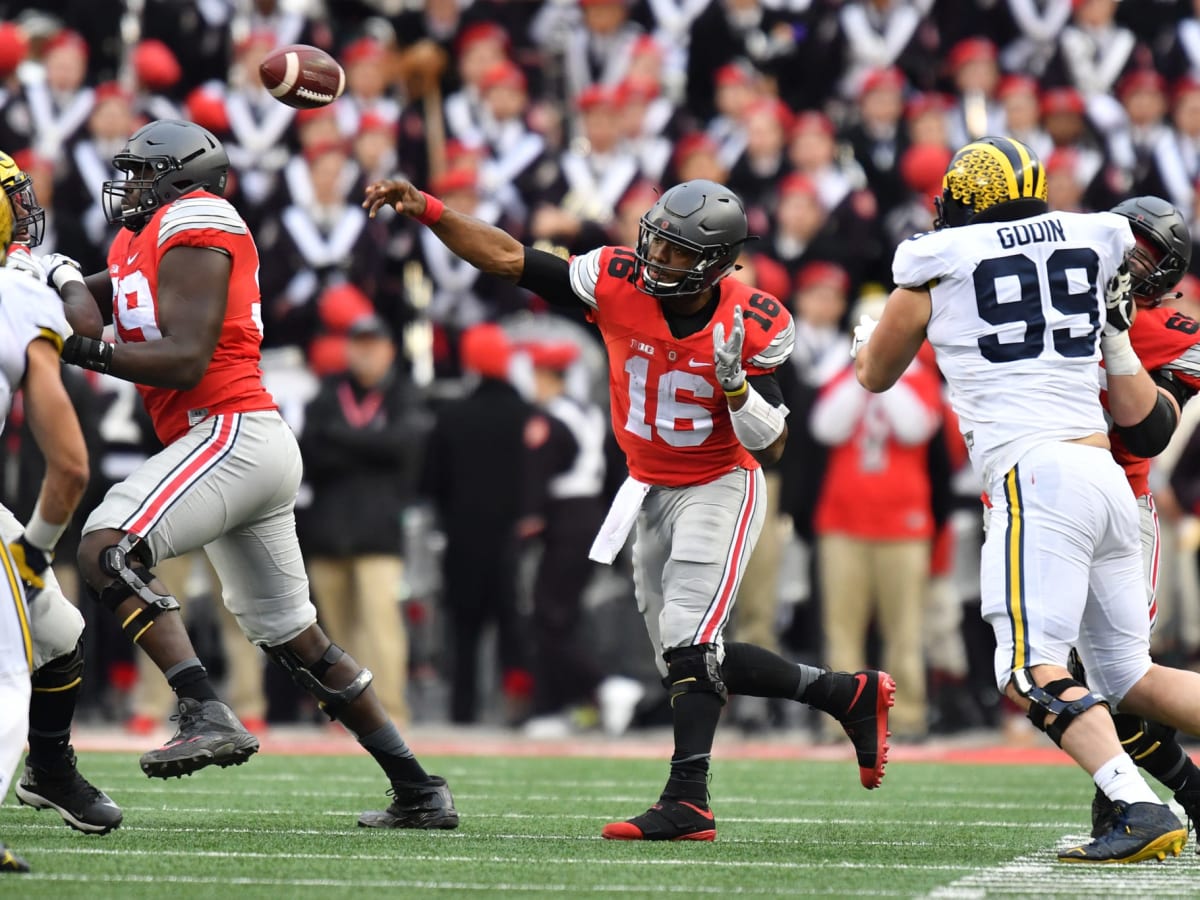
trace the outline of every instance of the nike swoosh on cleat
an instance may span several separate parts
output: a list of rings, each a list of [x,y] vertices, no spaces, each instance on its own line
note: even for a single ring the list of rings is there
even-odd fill
[[[714,815],[711,810],[703,809],[685,801],[680,801],[680,805],[688,807],[706,819],[711,821],[714,820]]]
[[[851,702],[847,707],[847,711],[853,708],[867,685],[868,677],[866,674],[860,673],[854,676],[858,686],[855,694]]]

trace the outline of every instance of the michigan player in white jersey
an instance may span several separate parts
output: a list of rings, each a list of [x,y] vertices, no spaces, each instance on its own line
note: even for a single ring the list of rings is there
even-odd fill
[[[46,570],[37,603],[30,604],[30,626],[33,644],[33,692],[29,708],[29,750],[23,775],[14,790],[22,805],[57,811],[69,826],[85,833],[106,834],[122,823],[122,809],[79,772],[71,742],[71,728],[84,670],[83,640],[84,620],[78,608],[64,595],[52,568]],[[37,199],[31,179],[8,154],[0,152],[0,183],[13,210],[13,239],[4,262],[4,271],[24,273],[35,281],[37,292],[47,278],[39,258],[30,253],[43,239],[45,213]],[[0,540],[8,543],[18,538],[25,528],[9,510],[0,505]],[[61,300],[51,308],[61,312]],[[46,258],[53,263],[55,254]]]
[[[1120,467],[1111,456],[1099,391],[1103,356],[1110,414],[1117,426],[1134,427],[1155,413],[1160,395],[1128,342],[1134,307],[1125,257],[1135,244],[1127,219],[1113,214],[1048,213],[1044,169],[1029,147],[1009,138],[987,137],[956,152],[945,174],[936,230],[901,243],[893,261],[894,290],[878,323],[864,321],[855,332],[856,371],[861,384],[875,392],[890,388],[927,338],[936,351],[967,446],[991,500],[981,564],[982,610],[996,637],[997,686],[1089,774],[1118,810],[1116,827],[1083,846],[1060,850],[1059,860],[1075,862],[1130,862],[1180,853],[1188,831],[1146,784],[1119,742],[1109,708],[1160,720],[1189,733],[1200,734],[1200,675],[1155,665],[1150,659],[1137,504]],[[1084,658],[1093,690],[1071,678],[1066,663],[1073,644]]]
[[[66,527],[86,487],[88,478],[87,451],[78,421],[61,379],[59,358],[65,337],[70,333],[61,304],[54,292],[20,272],[0,268],[0,428],[17,389],[22,389],[25,413],[35,440],[45,458],[46,472],[31,520],[0,549],[0,795],[2,802],[26,739],[34,653],[29,610],[37,608],[39,591],[44,590],[55,544]],[[6,255],[13,236],[13,209],[6,197],[0,199],[0,263]],[[28,865],[0,842],[0,872],[28,872]]]

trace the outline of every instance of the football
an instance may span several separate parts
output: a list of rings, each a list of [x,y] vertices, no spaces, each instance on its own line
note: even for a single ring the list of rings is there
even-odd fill
[[[270,51],[259,66],[261,81],[274,98],[294,108],[305,109],[320,107],[331,103],[341,95],[345,87],[345,72],[336,60],[323,50],[313,46],[299,44],[286,46]]]

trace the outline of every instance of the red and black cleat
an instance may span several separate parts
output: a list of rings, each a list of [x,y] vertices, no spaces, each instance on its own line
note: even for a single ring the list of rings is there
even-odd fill
[[[602,831],[603,838],[611,840],[650,841],[714,841],[716,837],[716,823],[712,811],[702,806],[689,802],[663,798],[643,814],[622,822],[609,823]]]
[[[843,713],[836,716],[854,745],[860,772],[860,781],[865,789],[877,789],[882,781],[888,756],[888,714],[895,701],[896,682],[887,672],[867,670],[843,676],[854,680],[855,684],[853,697]]]

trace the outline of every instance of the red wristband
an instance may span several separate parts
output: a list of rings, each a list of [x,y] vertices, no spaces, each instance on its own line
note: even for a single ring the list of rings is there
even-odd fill
[[[442,217],[444,210],[444,203],[439,199],[428,193],[421,191],[422,195],[425,199],[426,205],[424,212],[416,217],[417,221],[426,226],[431,226],[437,223]]]

